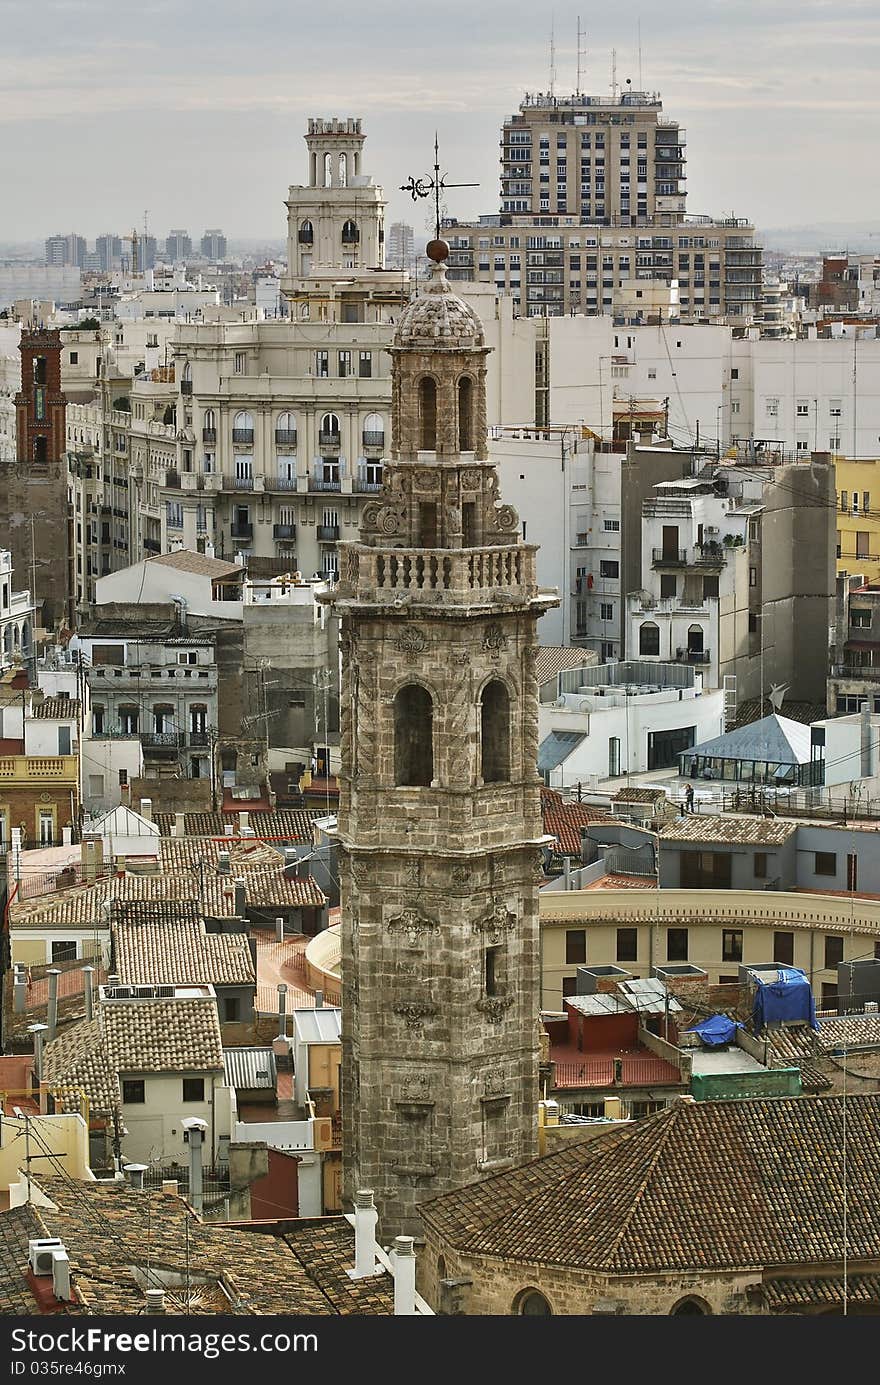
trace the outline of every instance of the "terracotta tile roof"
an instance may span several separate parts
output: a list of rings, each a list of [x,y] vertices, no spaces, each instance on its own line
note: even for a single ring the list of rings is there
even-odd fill
[[[674,1104],[653,1117],[421,1205],[421,1216],[449,1245],[473,1254],[546,1262],[614,1273],[692,1271],[837,1263],[841,1254],[841,1148],[844,1115],[840,1097],[824,1096]],[[847,1097],[849,1252],[853,1259],[875,1260],[880,1252],[875,1192],[880,1172],[880,1095]]]
[[[819,1020],[819,1043],[825,1052],[834,1052],[846,1048],[873,1046],[880,1046],[880,1014],[864,1014],[833,1018]]]
[[[798,829],[797,822],[751,817],[738,817],[731,815],[712,815],[698,813],[675,817],[670,824],[660,830],[660,834],[665,841],[710,842],[722,844],[751,843],[765,845],[783,845]]]
[[[761,1296],[769,1312],[790,1312],[797,1313],[810,1306],[829,1307],[838,1306],[844,1302],[844,1277],[840,1274],[822,1278],[814,1276],[807,1278],[776,1278],[766,1281],[761,1287]],[[849,1305],[861,1304],[880,1305],[880,1275],[862,1274],[847,1274],[846,1297]]]
[[[109,1002],[99,1006],[99,1021],[109,1063],[114,1072],[152,1072],[223,1069],[222,1046],[216,1001],[212,998],[132,1002]]]
[[[259,838],[284,840],[295,842],[312,840],[311,822],[315,816],[323,816],[322,812],[302,809],[278,809],[266,812],[248,810],[244,803],[241,809],[249,812],[249,824]],[[188,813],[184,815],[185,833],[187,837],[223,837],[227,825],[233,826],[238,835],[238,809],[225,814],[218,812]],[[163,837],[170,837],[175,823],[175,814],[155,812],[152,819],[159,827]]]
[[[563,670],[592,666],[599,661],[596,652],[588,649],[559,646],[541,646],[538,650],[536,660],[536,675],[539,685],[554,677]]]
[[[617,889],[640,890],[657,890],[657,882],[655,877],[629,875],[609,874],[591,882],[583,888],[587,890]]]
[[[245,577],[245,568],[241,565],[210,557],[195,551],[181,549],[170,553],[156,555],[144,560],[148,563],[171,567],[179,571],[218,579],[229,576]]]
[[[107,1115],[121,1110],[118,1081],[109,1061],[99,1021],[96,1017],[91,1021],[83,1021],[73,1026],[45,1047],[43,1072],[45,1081],[51,1084],[80,1089],[85,1092],[92,1113]],[[72,1109],[79,1109],[72,1100],[69,1104]]]
[[[59,697],[47,698],[40,702],[34,702],[30,714],[33,718],[59,720],[76,720],[79,714],[80,704],[78,700]]]
[[[542,801],[543,820],[544,832],[555,837],[555,848],[560,854],[580,857],[581,849],[581,827],[597,822],[608,820],[609,815],[602,809],[585,805],[581,803],[572,803],[559,806]]]
[[[44,1232],[34,1209],[28,1205],[0,1212],[0,1315],[31,1315],[37,1312],[36,1304],[25,1277],[28,1265],[28,1244],[30,1239],[43,1237]]]
[[[359,1281],[350,1280],[344,1271],[354,1263],[354,1232],[343,1218],[310,1219],[286,1228],[283,1236],[202,1222],[182,1197],[135,1191],[125,1184],[77,1183],[58,1177],[40,1177],[39,1184],[55,1207],[23,1208],[0,1216],[0,1311],[34,1314],[37,1308],[28,1290],[21,1294],[29,1237],[55,1236],[63,1241],[70,1257],[72,1285],[80,1300],[71,1311],[99,1314],[143,1313],[150,1271],[174,1277],[174,1286],[166,1288],[165,1314],[302,1315],[390,1315],[393,1311],[393,1285],[387,1273]],[[188,1296],[183,1284],[186,1265],[193,1280]]]
[[[630,787],[619,789],[613,796],[613,801],[621,803],[651,803],[668,802],[668,795],[664,789],[646,785],[638,787]]]
[[[202,920],[173,919],[157,925],[150,921],[113,923],[114,969],[123,984],[171,983],[176,984],[254,985],[256,977],[247,937],[244,933],[207,933]]]

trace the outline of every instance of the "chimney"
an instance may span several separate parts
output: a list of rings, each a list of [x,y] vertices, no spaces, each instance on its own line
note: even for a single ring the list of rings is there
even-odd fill
[[[174,816],[175,821],[174,822],[175,836],[182,839],[185,835],[185,814],[181,812],[176,812]]]
[[[238,811],[238,821],[239,833],[242,834],[249,828],[249,815],[247,811]]]
[[[414,1238],[410,1236],[396,1236],[391,1258],[392,1262],[394,1282],[394,1315],[416,1315],[415,1299],[416,1260],[414,1249]]]
[[[284,847],[284,859],[285,873],[289,868],[294,870],[297,865],[298,861],[298,854],[295,848],[291,847]]]
[[[206,557],[213,558],[215,555],[215,549],[213,543],[210,539],[205,539],[204,554]]]
[[[275,919],[276,935],[276,942],[284,942],[284,920],[282,916]]]
[[[83,841],[81,845],[81,855],[83,875],[86,882],[94,882],[96,875],[96,853],[95,849],[96,843],[93,841]]]
[[[61,973],[58,968],[50,968],[46,973],[49,985],[48,1006],[48,1041],[51,1042],[56,1037],[58,997],[58,978]]]
[[[149,822],[153,822],[153,815],[152,798],[140,798],[140,815]]]
[[[203,1178],[202,1147],[204,1135],[207,1129],[207,1122],[199,1118],[187,1117],[181,1123],[189,1138],[190,1166],[190,1179],[189,1200],[197,1212],[201,1213],[203,1208]]]
[[[142,1191],[144,1187],[144,1175],[148,1166],[141,1164],[125,1164],[123,1167],[124,1171],[128,1176],[131,1187],[135,1190]]]
[[[235,886],[234,906],[236,916],[241,917],[245,916],[247,897],[246,882],[243,877],[236,877],[234,882]]]
[[[161,1193],[166,1196],[178,1196],[178,1181],[176,1180],[163,1180],[161,1184]]]
[[[14,1014],[22,1014],[26,1012],[27,1006],[27,968],[22,964],[16,963],[14,969],[14,993],[13,1010]]]
[[[231,874],[231,860],[229,850],[219,850],[218,853],[216,871],[218,875],[225,875],[227,876]]]
[[[69,1256],[63,1245],[52,1251],[53,1294],[57,1300],[71,1301],[73,1297],[71,1290]],[[30,1193],[30,1185],[27,1189]]]
[[[360,1190],[355,1193],[354,1206],[355,1240],[355,1269],[347,1271],[350,1277],[356,1279],[372,1276],[381,1271],[376,1259],[376,1227],[378,1219],[378,1212],[375,1206],[373,1190]]]
[[[278,1002],[279,1030],[279,1037],[286,1038],[286,998],[288,986],[283,982],[277,984]]]
[[[93,1017],[94,994],[93,989],[93,977],[95,970],[94,966],[89,965],[83,968],[84,984],[85,1010],[85,1017],[86,1021],[91,1021]]]
[[[145,1291],[146,1305],[145,1311],[147,1315],[165,1314],[165,1291],[161,1288],[150,1288]]]
[[[40,1023],[28,1025],[28,1032],[33,1036],[34,1052],[34,1067],[37,1083],[41,1082],[43,1075],[43,1047],[44,1037],[48,1030],[48,1026]]]
[[[315,991],[314,1002],[315,1009],[323,1008],[324,1002],[324,995],[322,990],[319,989]]]
[[[544,1112],[544,1123],[548,1126],[559,1126],[560,1120],[559,1103],[552,1099],[548,1099],[543,1102]]]

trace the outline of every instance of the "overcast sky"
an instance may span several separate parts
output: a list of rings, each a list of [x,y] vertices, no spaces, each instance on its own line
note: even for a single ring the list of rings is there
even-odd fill
[[[222,226],[230,236],[284,238],[286,186],[307,178],[303,133],[308,115],[362,115],[368,137],[364,165],[389,196],[389,215],[425,229],[427,210],[396,190],[410,173],[429,172],[435,125],[448,178],[481,186],[448,195],[448,211],[461,218],[498,209],[498,135],[504,115],[516,110],[523,92],[548,89],[550,6],[537,0],[452,0],[423,4],[393,0],[209,0],[0,0],[0,242],[74,229],[88,236],[141,224],[146,207],[152,232]],[[618,0],[599,14],[582,2],[555,5],[557,95],[575,88],[577,10],[586,33],[582,88],[595,95],[609,92],[612,45],[616,48],[618,81],[638,83],[637,25],[641,14],[643,86],[661,92],[666,114],[688,129],[688,210],[749,216],[761,226],[880,219],[880,182],[876,175],[880,80],[880,6],[876,0],[667,0],[661,5]]]

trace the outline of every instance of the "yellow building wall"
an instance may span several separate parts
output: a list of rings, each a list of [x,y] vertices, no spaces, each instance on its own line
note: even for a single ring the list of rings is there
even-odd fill
[[[28,1147],[32,1156],[43,1156],[50,1153],[56,1156],[67,1176],[81,1181],[91,1177],[88,1161],[88,1129],[86,1121],[78,1114],[30,1116],[27,1124],[29,1128],[26,1137],[25,1120],[4,1113],[0,1136],[0,1193],[8,1192],[11,1184],[17,1183],[26,1171],[26,1156]],[[56,1164],[43,1157],[32,1162],[32,1177],[39,1181],[41,1173],[57,1174],[62,1171]],[[10,1111],[16,1099],[12,1095],[6,1104],[6,1111]]]
[[[838,573],[863,573],[868,582],[880,580],[880,458],[856,460],[835,456],[835,472],[837,495]],[[857,537],[858,533],[867,534],[867,556],[859,556],[860,551],[864,553],[864,539],[860,547]],[[853,495],[858,496],[857,511],[853,512]],[[864,504],[866,494],[868,498],[867,511]]]

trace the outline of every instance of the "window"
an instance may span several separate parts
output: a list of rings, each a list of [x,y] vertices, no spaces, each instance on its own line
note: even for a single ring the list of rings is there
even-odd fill
[[[517,1315],[542,1316],[552,1316],[552,1310],[546,1298],[536,1290],[528,1289],[521,1292],[514,1303],[513,1312]]]
[[[858,858],[856,853],[847,853],[847,890],[854,891],[858,889]]]
[[[465,376],[460,379],[458,386],[458,419],[459,451],[472,451],[474,446],[473,427],[473,385],[470,376]]]
[[[621,741],[619,737],[609,737],[608,746],[608,777],[616,777],[620,775]]]
[[[372,378],[372,352],[362,350],[359,354],[359,361],[358,372],[360,378]]]
[[[573,995],[577,993],[577,978],[572,976],[562,978],[562,989],[561,991],[563,999],[568,996]]]
[[[639,655],[660,655],[660,635],[659,626],[652,622],[645,622],[639,628]]]
[[[660,594],[661,598],[674,598],[677,594],[677,577],[673,574],[661,574],[660,579]]]
[[[123,1104],[143,1104],[145,1101],[145,1085],[144,1080],[123,1079],[122,1084],[122,1096]]]
[[[866,559],[870,557],[870,537],[868,531],[857,531],[856,536],[856,557]]]
[[[182,1081],[182,1098],[184,1102],[204,1102],[205,1098],[205,1085],[204,1078],[184,1078]]]
[[[638,930],[634,928],[617,928],[616,958],[618,962],[626,961],[637,962],[638,944]]]
[[[620,532],[620,521],[616,519],[605,519],[603,522],[603,530],[606,532]]]
[[[739,929],[724,929],[722,933],[722,961],[727,962],[742,962],[743,931]]]
[[[224,997],[223,1002],[223,1013],[222,1017],[224,1022],[237,1022],[240,1018],[240,1000],[236,997]]]
[[[836,853],[830,852],[814,852],[814,872],[816,875],[831,876],[836,876],[837,871],[836,862]]]
[[[246,362],[246,354],[243,352],[234,352],[234,374],[245,374]]]
[[[51,958],[53,965],[59,962],[72,961],[76,959],[77,953],[77,947],[76,940],[53,940],[51,943]]]
[[[774,935],[773,958],[774,963],[783,966],[792,966],[794,955],[794,933],[787,931],[775,931]]]
[[[566,930],[566,965],[582,964],[586,962],[586,930],[582,929]]]
[[[320,378],[325,378],[329,376],[329,352],[325,350],[319,350],[315,352],[315,375]]]
[[[352,369],[351,354],[350,350],[340,350],[338,353],[338,374],[339,378],[348,378],[352,373]]]
[[[432,451],[436,449],[436,383],[432,377],[426,376],[419,381],[419,446],[421,450]]]
[[[394,701],[395,782],[399,786],[429,786],[433,778],[433,700],[427,690],[416,684],[408,684],[397,692]]]
[[[844,941],[843,936],[831,935],[826,935],[824,942],[824,966],[828,969],[836,968],[843,961]]]
[[[504,990],[500,980],[501,949],[499,945],[494,945],[486,948],[484,959],[484,984],[486,996],[498,996],[503,994]]]
[[[688,928],[667,928],[667,960],[671,962],[682,961],[688,961]]]
[[[481,700],[481,772],[484,783],[507,782],[510,778],[510,706],[509,695],[504,684],[498,680],[491,680],[484,689]]]
[[[619,576],[619,562],[614,560],[600,560],[600,576],[604,577],[617,579]]]
[[[766,879],[768,874],[768,857],[766,852],[755,852],[753,858],[753,874],[756,879]]]
[[[870,610],[862,609],[852,609],[850,613],[850,626],[858,628],[870,628],[871,624],[871,614]]]
[[[74,351],[71,351],[69,357],[70,364],[78,364],[78,352]]]
[[[609,621],[613,620],[613,603],[600,603],[600,619],[604,621]]]
[[[749,586],[753,588],[757,586],[757,570],[755,566],[749,566]]]

